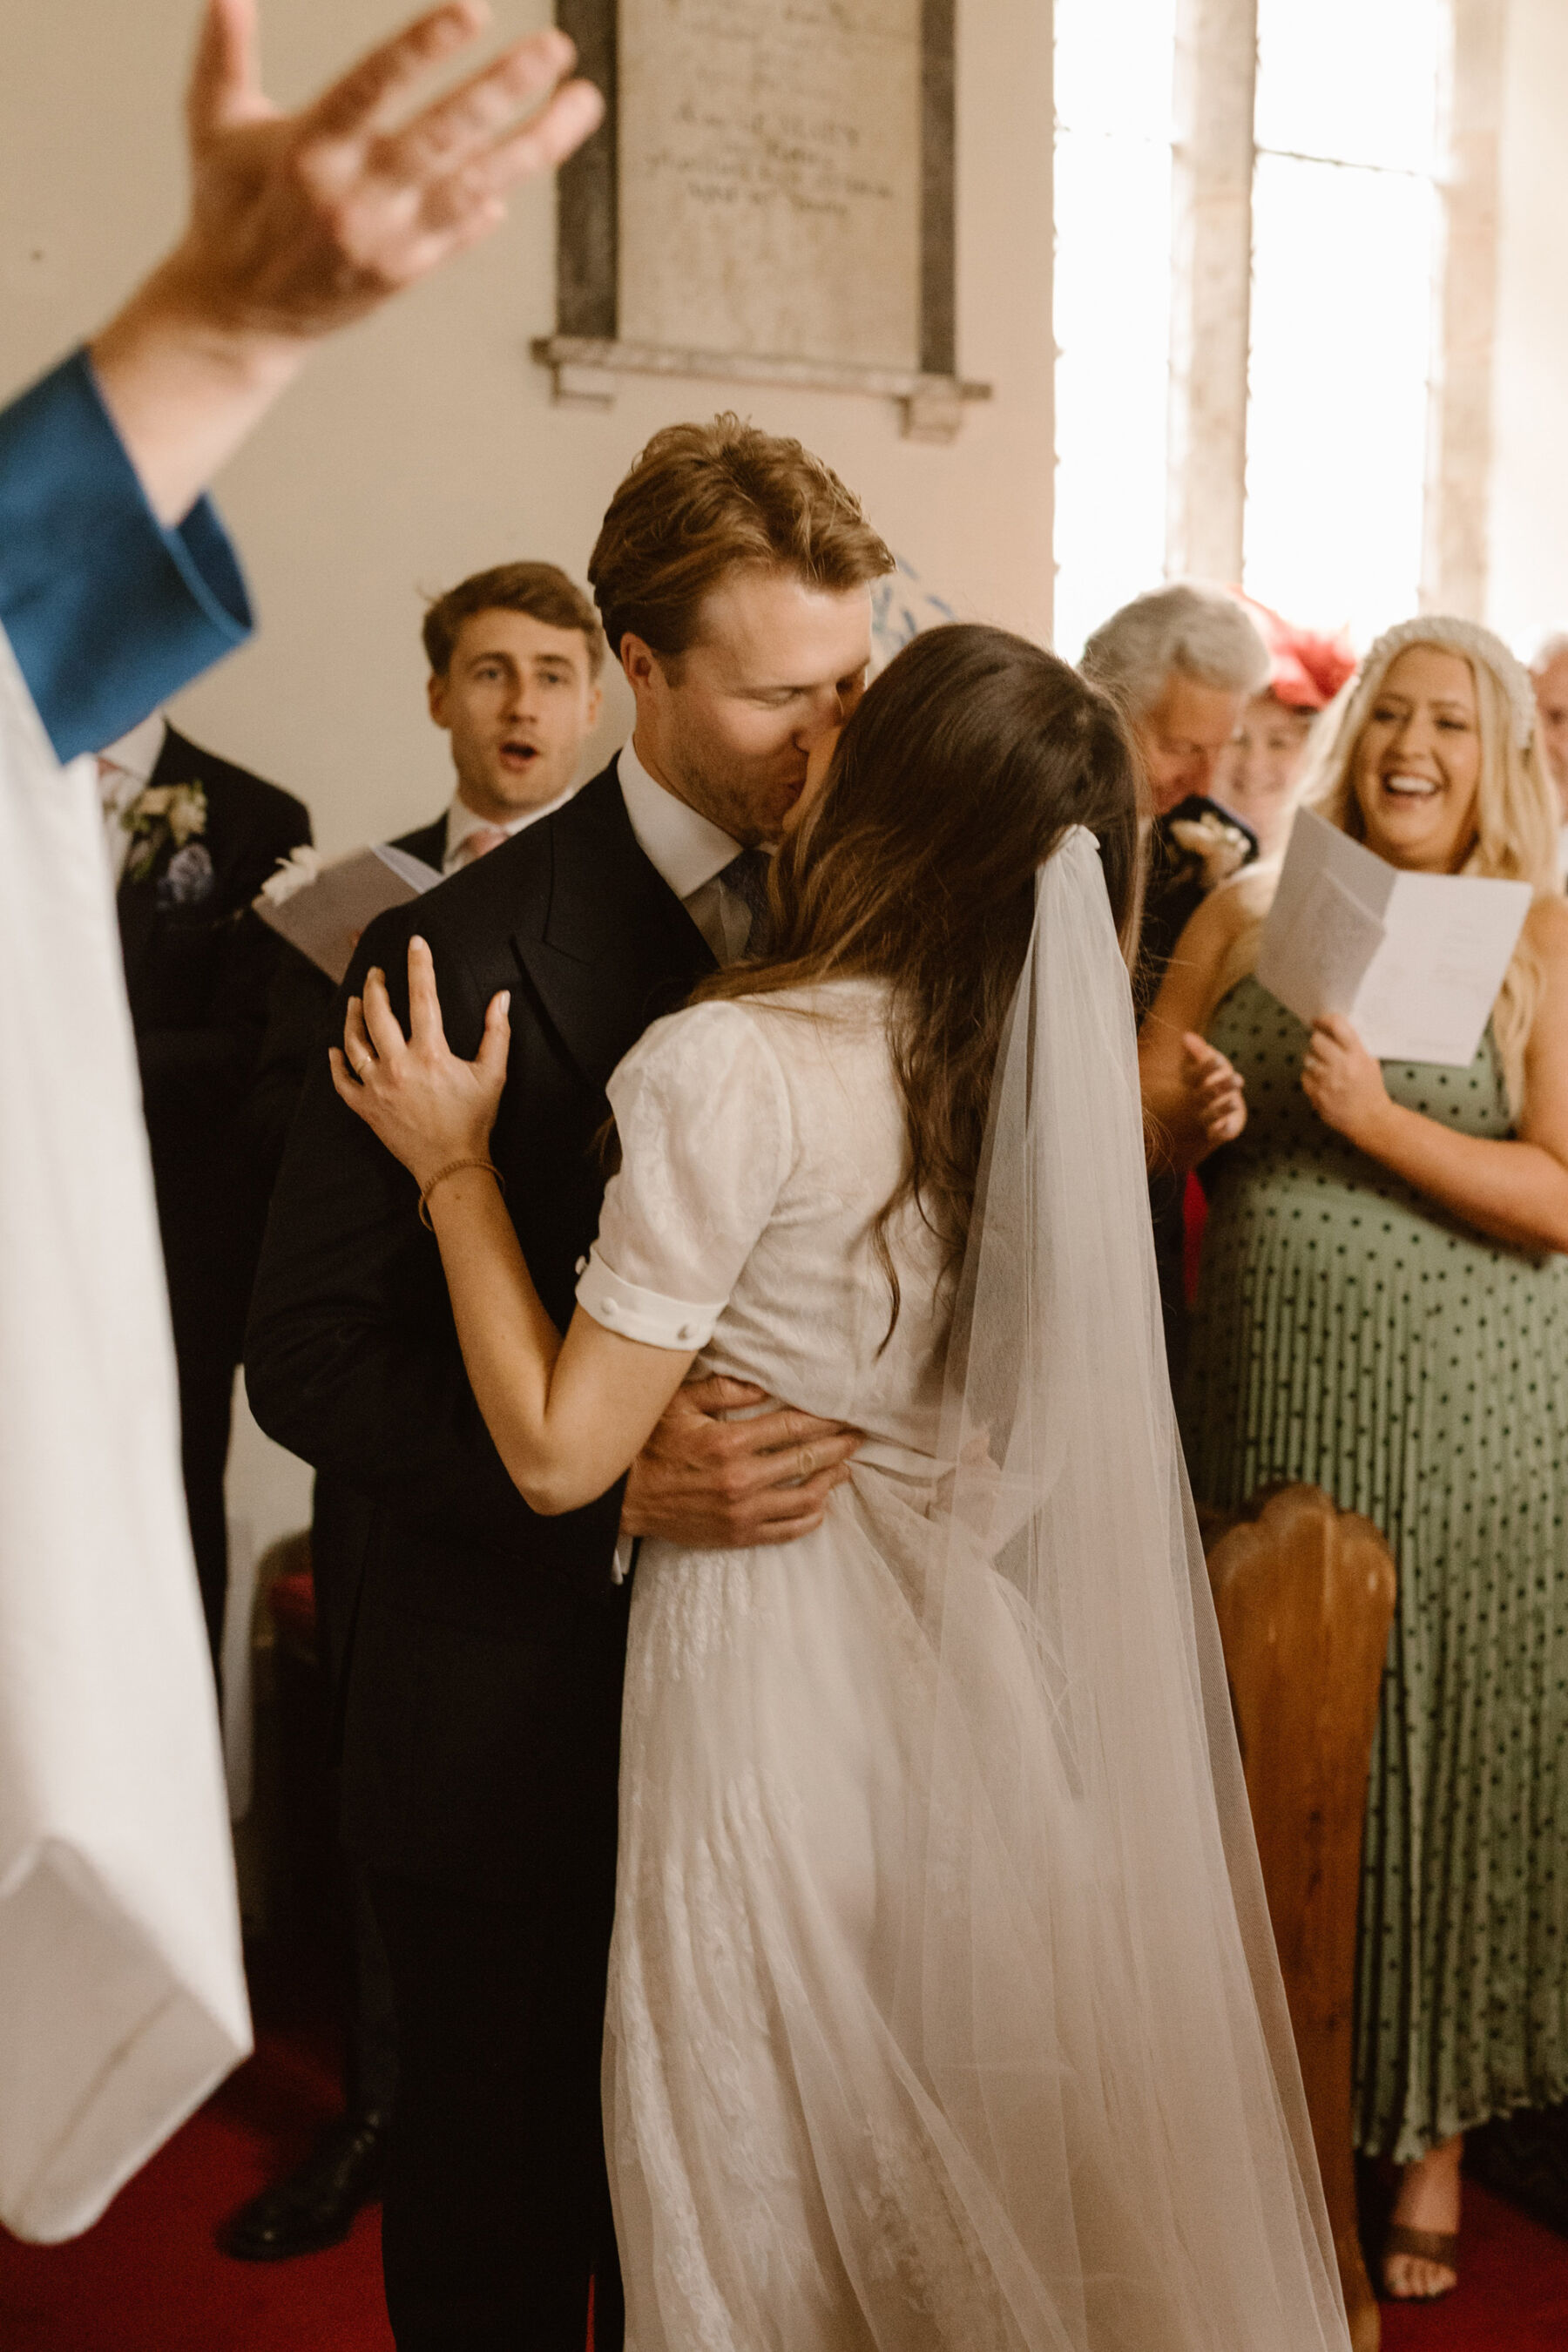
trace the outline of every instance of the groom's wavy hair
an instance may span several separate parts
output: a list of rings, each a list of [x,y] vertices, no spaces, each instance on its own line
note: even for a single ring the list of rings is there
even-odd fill
[[[1141,908],[1143,775],[1124,721],[1110,696],[1057,656],[995,627],[954,624],[917,635],[872,684],[842,733],[817,798],[774,858],[770,884],[773,946],[765,960],[736,963],[700,983],[697,999],[760,995],[846,977],[879,977],[893,986],[893,1056],[905,1107],[909,1154],[903,1178],[879,1217],[874,1240],[893,1295],[889,1338],[900,1310],[900,1286],[887,1233],[892,1218],[911,1202],[942,1244],[949,1287],[967,1244],[996,1053],[1033,929],[1036,871],[1074,824],[1094,833],[1124,954],[1131,958]]]
[[[829,467],[795,439],[767,433],[727,411],[704,423],[679,423],[653,435],[610,500],[587,570],[613,659],[619,661],[624,636],[634,633],[667,663],[678,662],[699,636],[703,601],[732,567],[784,572],[816,589],[842,593],[893,571],[895,560],[866,518],[858,500]]]

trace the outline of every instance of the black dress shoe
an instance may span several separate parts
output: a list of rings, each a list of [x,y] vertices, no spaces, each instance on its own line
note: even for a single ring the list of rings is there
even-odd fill
[[[1546,2109],[1522,2110],[1492,2121],[1466,2136],[1464,2172],[1510,2204],[1563,2237],[1568,2238],[1568,2103]]]
[[[289,2175],[247,2204],[218,2231],[218,2248],[233,2258],[252,2262],[282,2260],[327,2248],[345,2239],[361,2207],[380,2198],[384,2174],[388,2117],[383,2112],[348,2112],[327,2129],[310,2156]]]

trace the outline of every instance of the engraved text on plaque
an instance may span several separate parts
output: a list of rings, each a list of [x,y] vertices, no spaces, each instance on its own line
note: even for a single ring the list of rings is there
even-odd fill
[[[916,370],[921,364],[921,0],[619,0],[618,334],[624,342],[765,358],[778,355],[874,368]]]

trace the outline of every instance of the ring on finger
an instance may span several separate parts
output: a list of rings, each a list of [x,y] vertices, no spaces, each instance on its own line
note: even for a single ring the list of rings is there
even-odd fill
[[[799,1462],[800,1475],[803,1479],[807,1479],[814,1475],[816,1466],[815,1450],[809,1446],[802,1447]]]

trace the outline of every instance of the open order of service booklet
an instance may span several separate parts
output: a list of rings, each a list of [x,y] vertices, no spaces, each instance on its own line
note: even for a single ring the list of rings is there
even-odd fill
[[[1257,962],[1258,981],[1305,1023],[1332,1013],[1348,1017],[1368,1051],[1380,1060],[1468,1066],[1474,1057],[1531,903],[1532,888],[1524,881],[1399,870],[1308,809],[1296,814],[1273,905],[1264,926]]]
[[[441,881],[441,874],[421,860],[389,845],[378,845],[323,864],[310,849],[296,851],[264,885],[253,906],[259,918],[307,956],[336,983],[342,981],[361,933],[382,911],[407,903]]]

